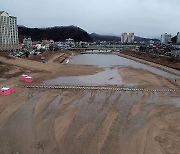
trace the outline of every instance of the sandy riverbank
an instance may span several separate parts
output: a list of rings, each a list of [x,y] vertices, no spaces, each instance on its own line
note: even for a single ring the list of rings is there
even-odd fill
[[[117,154],[149,154],[180,153],[180,134],[180,97],[179,93],[127,92],[90,91],[72,90],[36,90],[23,89],[16,87],[15,93],[8,97],[0,97],[0,153],[11,153],[15,152],[24,153],[50,153],[54,154],[58,153],[77,154],[81,153],[88,154],[98,154],[102,153]],[[29,72],[34,78],[34,83],[42,83],[42,81],[60,76],[66,76],[87,75],[94,74],[102,70],[95,66],[67,65],[60,64],[54,61],[57,57],[52,56],[46,64],[38,62],[24,59],[7,59],[0,56],[0,61],[5,65],[11,66],[9,70],[4,72],[10,72],[15,77],[9,76],[3,76],[6,80],[0,82],[0,86],[9,85],[16,85],[20,83],[17,69],[23,72]],[[145,70],[128,67],[119,67],[118,71],[122,79],[122,82],[126,84],[134,84],[144,88],[171,89],[175,89],[179,86],[162,77],[156,75]]]

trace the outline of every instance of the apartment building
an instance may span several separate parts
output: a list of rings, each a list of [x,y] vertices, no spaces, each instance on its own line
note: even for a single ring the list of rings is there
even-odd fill
[[[17,18],[9,15],[8,13],[4,11],[0,11],[0,51],[7,50],[8,50],[18,49],[18,43],[19,45],[18,36],[18,31],[17,22]]]
[[[180,32],[177,33],[177,38],[176,43],[179,44],[180,44]]]
[[[121,43],[134,43],[134,33],[122,33],[121,38]]]
[[[25,38],[23,39],[23,43],[24,47],[28,48],[31,47],[32,47],[32,41],[30,37],[29,38]]]
[[[134,43],[134,33],[129,33],[128,36],[128,43]]]
[[[128,34],[126,33],[122,33],[121,38],[121,43],[127,43],[128,41]]]
[[[171,34],[164,33],[166,34],[162,34],[161,37],[161,44],[169,44],[167,43],[171,42],[171,36],[172,38]]]

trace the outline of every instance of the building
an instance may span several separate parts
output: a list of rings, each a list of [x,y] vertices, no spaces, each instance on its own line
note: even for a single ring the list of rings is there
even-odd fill
[[[23,43],[24,47],[28,48],[31,47],[32,47],[32,41],[30,37],[29,38],[25,38],[23,39]]]
[[[180,60],[180,45],[174,45],[171,51],[171,56]]]
[[[150,39],[149,44],[154,44],[156,42],[152,40],[151,41]]]
[[[134,43],[134,33],[122,33],[121,38],[121,43]]]
[[[126,33],[122,33],[121,38],[121,43],[127,43],[128,41],[128,34]]]
[[[0,50],[7,50],[18,49],[18,43],[19,45],[18,36],[18,31],[17,22],[17,18],[9,15],[7,12],[1,11],[0,12]]]
[[[128,43],[134,43],[134,33],[129,33],[128,36]]]
[[[66,45],[68,45],[70,47],[75,47],[75,44],[74,39],[68,38],[70,39],[66,39],[65,41]]]
[[[177,33],[177,38],[176,43],[179,44],[180,44],[180,32]]]
[[[50,46],[50,41],[46,40],[42,40],[42,43],[41,43],[44,47],[45,45],[45,49],[48,50]],[[53,44],[54,44],[54,43],[53,42]]]
[[[65,42],[71,44],[75,43],[74,42],[74,39],[68,38],[70,39],[66,39]]]
[[[171,42],[171,34],[164,33],[166,34],[162,34],[161,37],[161,44],[169,44],[167,43]]]

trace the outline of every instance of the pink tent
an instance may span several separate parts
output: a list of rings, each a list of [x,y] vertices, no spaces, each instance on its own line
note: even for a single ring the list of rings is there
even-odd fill
[[[23,81],[25,80],[25,77],[29,76],[27,75],[23,75],[25,74],[21,75],[20,80]]]
[[[34,80],[31,79],[33,78],[28,76],[26,78],[25,76],[24,82],[29,83],[30,83]]]
[[[27,75],[24,75],[24,74],[20,76],[20,80],[27,83],[31,83],[33,80],[31,79],[33,78]]]
[[[5,96],[7,96],[11,94],[11,90],[12,89],[8,88],[3,87],[0,91],[0,95]]]
[[[15,90],[14,87],[10,87],[10,91],[12,94]]]

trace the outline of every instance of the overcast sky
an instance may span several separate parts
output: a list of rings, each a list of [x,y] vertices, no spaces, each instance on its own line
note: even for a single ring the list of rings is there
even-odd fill
[[[41,27],[58,26],[62,26],[73,25],[78,26],[85,30],[89,33],[107,34],[111,34],[119,36],[124,32],[134,32],[135,35],[154,38],[159,37],[161,33],[167,32],[175,35],[180,29],[180,0],[0,0],[0,10],[8,12],[9,14],[18,17],[18,25],[23,25],[29,27]]]

